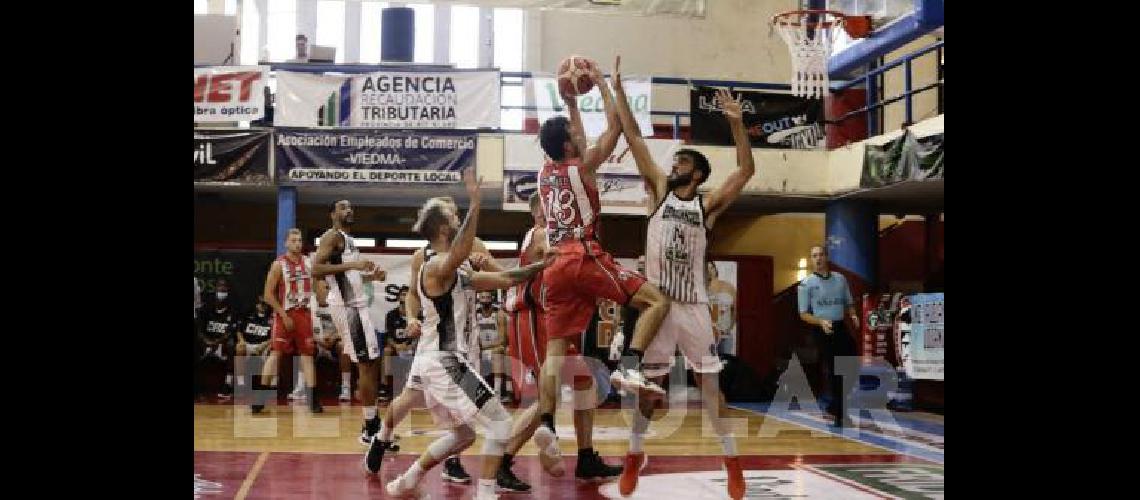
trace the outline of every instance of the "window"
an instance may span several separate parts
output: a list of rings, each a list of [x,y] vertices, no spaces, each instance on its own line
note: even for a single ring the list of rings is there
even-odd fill
[[[523,27],[524,17],[522,9],[496,8],[494,12],[493,28],[494,32],[494,65],[504,71],[523,71],[523,48],[525,44]]]
[[[523,9],[495,8],[493,26],[494,34],[494,65],[504,71],[522,71],[524,54],[523,49],[525,45],[523,24],[524,20]],[[500,102],[504,106],[525,106],[525,96],[521,78],[504,77]],[[522,130],[526,111],[519,109],[504,109],[501,114],[501,128],[507,130]]]
[[[372,64],[381,62],[382,23],[382,9],[387,7],[387,3],[379,2],[361,2],[361,19],[359,63]]]
[[[237,15],[237,0],[225,0],[224,9],[224,15]]]
[[[456,5],[451,8],[449,63],[453,64],[458,68],[474,68],[478,66],[479,38],[479,7]]]
[[[244,0],[243,5],[241,18],[240,35],[240,41],[241,45],[239,58],[241,65],[256,65],[259,61],[259,26],[260,14],[258,11],[256,2],[252,0]]]
[[[345,41],[345,2],[341,0],[320,0],[317,4],[317,23],[315,40],[312,44],[336,48],[335,63],[344,63]]]
[[[194,15],[204,15],[208,13],[207,0],[194,0]]]
[[[267,39],[269,54],[272,61],[284,61],[296,58],[297,12],[296,7],[296,0],[268,0],[267,25],[268,34]]]
[[[421,63],[430,63],[434,62],[434,6],[430,4],[409,4],[408,6],[414,9],[415,13],[415,37],[414,62]]]

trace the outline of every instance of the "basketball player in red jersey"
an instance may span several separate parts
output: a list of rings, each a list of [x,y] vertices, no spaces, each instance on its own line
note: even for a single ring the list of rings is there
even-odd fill
[[[316,375],[313,357],[315,350],[309,305],[314,291],[313,287],[312,264],[302,253],[302,235],[299,229],[293,228],[288,231],[286,238],[286,253],[275,260],[271,266],[265,283],[263,295],[264,300],[274,311],[271,343],[271,353],[262,370],[260,387],[254,383],[255,401],[251,408],[254,414],[264,409],[264,390],[276,387],[272,380],[276,377],[278,363],[282,354],[289,355],[295,350],[299,353],[302,370],[306,385],[312,392],[316,386]],[[314,391],[309,397],[310,410],[315,414],[323,411]]]
[[[540,273],[527,282],[509,288],[503,307],[509,312],[508,335],[512,359],[521,361],[522,368],[513,372],[517,387],[527,371],[538,376],[543,364],[547,338],[541,301],[542,278]],[[603,481],[620,475],[623,468],[606,464],[592,447],[593,415],[597,407],[592,377],[574,377],[574,424],[579,451],[575,474],[576,478],[585,481]],[[535,402],[516,419],[497,478],[501,488],[508,489],[508,485],[518,485],[513,491],[528,491],[530,487],[517,478],[511,469],[514,456],[536,432],[540,423],[540,402]],[[529,200],[534,225],[527,232],[520,247],[519,265],[524,266],[542,260],[548,247],[546,240],[546,223],[540,200],[540,194],[536,191]],[[556,439],[544,439],[542,443],[536,438],[540,462],[545,471],[555,477],[560,477],[566,472]],[[571,373],[591,373],[586,363],[571,362],[566,368]],[[571,345],[569,349],[572,356],[577,354]]]
[[[637,272],[625,269],[614,261],[598,240],[597,223],[601,208],[596,182],[596,171],[614,149],[622,130],[613,96],[600,71],[593,64],[588,73],[602,95],[607,117],[607,127],[594,147],[588,148],[575,97],[563,95],[570,118],[559,116],[547,120],[540,129],[540,143],[549,159],[540,172],[539,187],[545,216],[548,245],[558,253],[557,260],[543,272],[543,305],[548,335],[546,357],[540,379],[541,425],[534,436],[540,449],[555,438],[553,415],[560,385],[559,377],[569,345],[578,338],[587,327],[596,308],[597,297],[605,298],[623,305],[629,304],[641,311],[630,346],[623,355],[623,364],[610,379],[625,390],[663,395],[664,391],[640,372],[641,357],[670,308],[669,299]]]

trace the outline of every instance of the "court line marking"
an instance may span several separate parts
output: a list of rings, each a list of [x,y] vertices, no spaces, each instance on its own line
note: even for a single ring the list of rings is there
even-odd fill
[[[846,485],[855,489],[881,498],[890,500],[900,498],[874,489],[870,487],[840,476],[818,469],[808,464],[798,465],[800,464],[792,464],[793,469],[801,470],[812,473],[836,482]]]
[[[248,494],[256,478],[267,459],[270,452],[266,451],[262,451],[253,466],[243,482],[241,487],[235,496],[235,500],[244,500]]]
[[[733,405],[725,405],[731,408],[748,412],[765,417],[769,417],[810,430],[819,431],[851,441],[897,454],[903,454],[911,457],[936,463],[944,466],[944,457],[932,452],[930,457],[923,456],[908,449],[913,445],[910,443],[900,443],[890,437],[874,435],[868,432],[868,436],[875,436],[903,449],[895,449],[856,437],[846,435],[832,430],[827,426],[795,421],[787,418],[783,418],[770,413],[763,413],[757,410]]]
[[[944,449],[938,448],[925,443],[908,441],[905,436],[892,435],[882,431],[888,431],[900,434],[910,434],[920,437],[924,437],[933,441],[944,440],[944,435],[938,435],[926,433],[922,431],[890,424],[878,421],[873,422],[879,426],[881,430],[859,429],[860,434],[873,435],[886,439],[892,439],[913,447],[920,448],[935,453],[943,453]],[[818,415],[799,412],[795,416],[817,424],[821,424],[827,426],[829,421]]]

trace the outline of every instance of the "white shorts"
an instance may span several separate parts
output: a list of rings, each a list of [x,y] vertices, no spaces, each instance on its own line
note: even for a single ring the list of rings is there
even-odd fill
[[[374,327],[367,307],[350,307],[334,305],[330,305],[328,309],[335,325],[341,335],[344,351],[354,363],[379,359],[382,355],[382,346],[379,336]]]
[[[482,410],[491,401],[497,401],[493,390],[466,360],[452,352],[433,351],[416,353],[409,371],[406,388],[423,392],[427,407],[437,427],[449,429],[462,425],[485,426]]]
[[[687,369],[691,369],[698,373],[718,373],[722,368],[722,363],[718,355],[716,336],[708,304],[673,302],[657,333],[644,353],[642,367],[643,373],[648,377],[662,376],[668,373],[674,364],[674,354],[679,347],[685,359]]]

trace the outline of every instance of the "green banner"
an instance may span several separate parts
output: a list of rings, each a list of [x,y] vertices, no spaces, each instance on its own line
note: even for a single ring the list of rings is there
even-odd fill
[[[901,136],[881,145],[865,145],[863,170],[860,182],[861,188],[873,188],[882,187],[905,181],[919,181],[944,179],[944,134],[940,133],[924,137],[916,137],[908,130]]]

